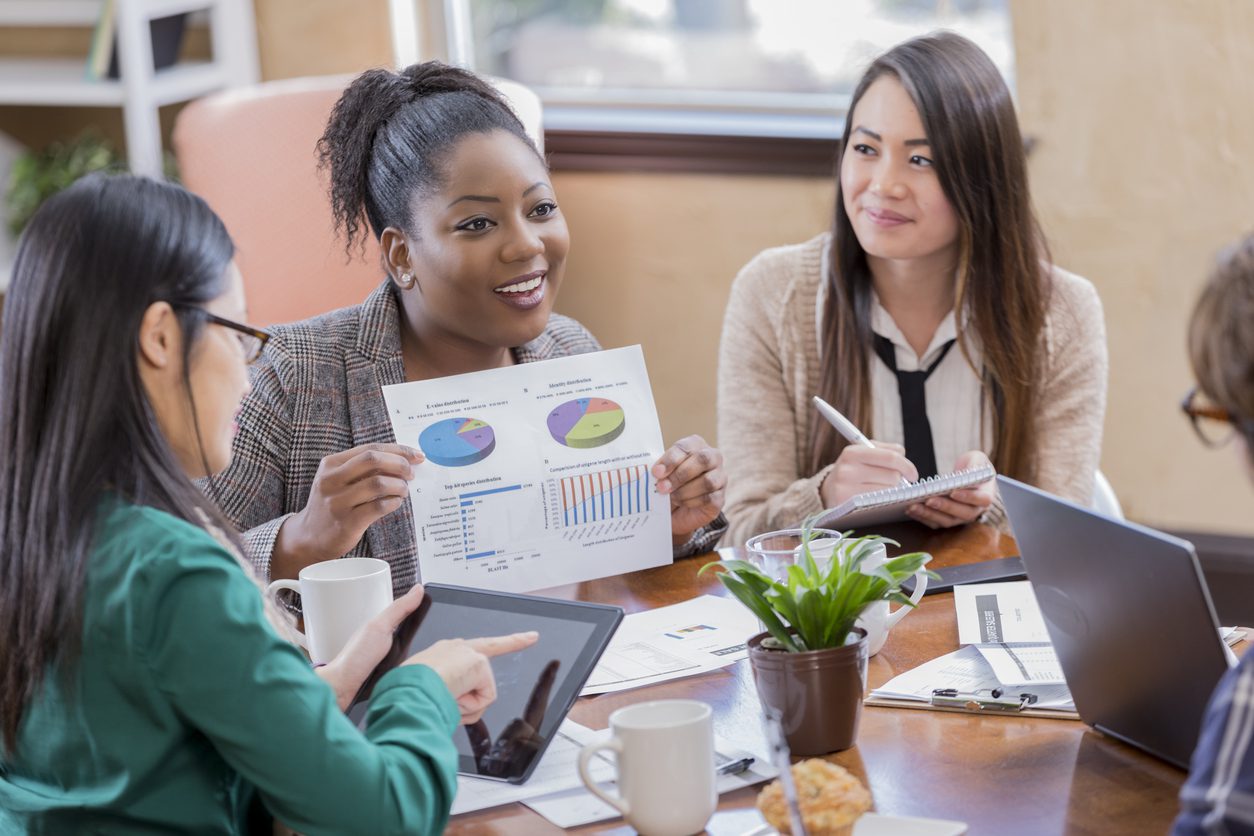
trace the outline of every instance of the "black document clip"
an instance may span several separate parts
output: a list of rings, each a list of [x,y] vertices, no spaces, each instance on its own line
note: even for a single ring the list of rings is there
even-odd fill
[[[1016,695],[1007,694],[1001,689],[982,690],[968,693],[950,688],[933,690],[930,702],[932,706],[959,709],[976,712],[1016,713],[1038,702],[1036,695],[1027,692]]]

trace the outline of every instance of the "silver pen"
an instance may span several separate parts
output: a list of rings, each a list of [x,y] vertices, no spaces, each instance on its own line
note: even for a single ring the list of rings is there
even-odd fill
[[[807,836],[802,817],[795,783],[792,777],[790,751],[783,730],[780,715],[773,709],[763,706],[764,724],[773,762],[779,772],[778,777],[788,809],[791,832],[797,836]]]
[[[813,396],[812,401],[819,412],[842,436],[852,443],[872,448],[877,446],[846,417],[820,397]],[[908,486],[913,484],[903,476],[901,480],[901,485]]]

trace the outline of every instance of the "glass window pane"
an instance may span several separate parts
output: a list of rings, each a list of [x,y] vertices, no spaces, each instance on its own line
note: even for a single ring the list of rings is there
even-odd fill
[[[943,27],[964,34],[985,48],[1013,87],[1013,49],[1007,0],[470,0],[475,66],[480,71],[515,79],[538,90],[549,101],[581,99],[605,103],[617,99],[758,107],[787,106],[795,95],[847,96],[870,59],[902,40]]]

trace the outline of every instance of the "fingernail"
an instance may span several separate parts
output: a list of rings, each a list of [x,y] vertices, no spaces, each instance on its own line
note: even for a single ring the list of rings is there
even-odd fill
[[[671,483],[667,480],[661,480],[656,483],[656,490],[660,493],[668,493],[671,489]]]

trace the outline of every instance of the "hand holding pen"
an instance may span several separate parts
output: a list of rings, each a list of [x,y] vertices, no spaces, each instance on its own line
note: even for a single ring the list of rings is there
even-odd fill
[[[851,443],[844,448],[820,488],[821,498],[827,507],[834,507],[854,495],[914,482],[918,477],[917,468],[904,456],[904,448],[899,445],[882,442],[872,442],[846,418],[824,401],[816,396],[813,401],[820,414],[827,420]]]

